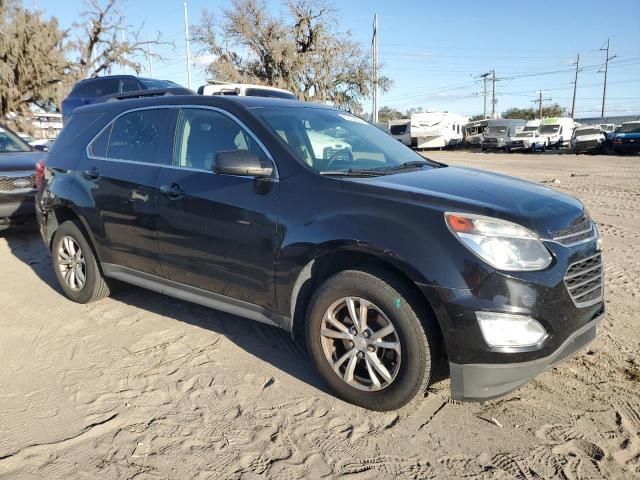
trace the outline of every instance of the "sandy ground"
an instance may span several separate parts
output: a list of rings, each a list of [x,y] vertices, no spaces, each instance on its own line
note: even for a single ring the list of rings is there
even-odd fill
[[[371,413],[333,398],[316,376],[303,350],[277,329],[131,287],[92,305],[77,305],[62,297],[51,270],[49,255],[35,232],[0,233],[0,478],[92,479],[319,478],[388,479],[392,478],[563,479],[640,478],[640,157],[606,157],[435,152],[430,156],[446,162],[495,170],[537,181],[560,180],[550,185],[584,200],[604,235],[607,313],[596,340],[586,351],[503,399],[482,404],[456,404],[448,398],[448,380],[433,386],[424,400],[395,413]]]

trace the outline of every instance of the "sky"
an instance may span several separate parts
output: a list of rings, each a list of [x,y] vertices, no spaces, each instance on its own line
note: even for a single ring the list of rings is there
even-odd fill
[[[540,89],[546,103],[557,103],[571,110],[576,57],[580,54],[576,108],[576,117],[600,116],[602,98],[605,52],[600,50],[610,39],[610,56],[616,56],[609,62],[606,115],[640,114],[640,0],[618,0],[610,2],[600,0],[470,1],[400,0],[340,0],[332,2],[338,11],[338,29],[351,32],[354,39],[368,49],[371,41],[373,15],[378,13],[379,61],[384,65],[381,73],[393,80],[392,88],[379,97],[379,108],[386,105],[403,111],[412,107],[448,111],[470,116],[483,113],[483,83],[480,75],[495,69],[497,102],[496,110],[500,112],[512,107],[526,108],[534,106]],[[121,0],[121,8],[130,24],[136,28],[144,23],[142,34],[152,36],[159,31],[165,39],[175,43],[158,50],[167,60],[153,63],[153,77],[171,79],[187,87],[183,0]],[[23,0],[26,7],[41,9],[46,16],[56,16],[63,27],[70,27],[82,10],[82,0]],[[189,25],[199,24],[202,9],[220,13],[232,4],[229,0],[188,0]],[[203,63],[195,58],[192,62],[192,86],[194,90],[207,81]],[[269,9],[274,13],[282,11],[284,1],[269,2]],[[487,113],[491,113],[491,82],[488,82]],[[147,62],[143,61],[142,75],[149,75]],[[371,100],[364,103],[365,111],[371,111]],[[111,73],[125,73],[118,66]],[[192,46],[192,52],[198,54],[198,46]]]

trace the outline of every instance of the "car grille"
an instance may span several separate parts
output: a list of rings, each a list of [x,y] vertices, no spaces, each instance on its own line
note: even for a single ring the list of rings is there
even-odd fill
[[[601,301],[603,297],[603,271],[601,253],[571,264],[568,269],[564,279],[566,287],[574,303],[578,307],[586,307],[597,303]]]
[[[497,143],[497,139],[495,138],[485,138],[485,142],[488,143]]]
[[[512,146],[515,146],[520,147],[524,146],[524,141],[520,140],[516,141],[514,141],[512,142]]]
[[[555,233],[553,240],[566,246],[570,246],[596,237],[596,231],[593,223],[588,217],[584,216],[572,226]]]
[[[0,192],[11,192],[16,190],[33,189],[35,188],[35,173],[34,175],[26,176],[8,177],[10,176],[0,176]],[[15,181],[27,180],[29,184],[23,185],[16,185]]]
[[[577,142],[577,148],[582,150],[598,148],[600,144],[597,140],[591,140],[587,141],[581,141]]]

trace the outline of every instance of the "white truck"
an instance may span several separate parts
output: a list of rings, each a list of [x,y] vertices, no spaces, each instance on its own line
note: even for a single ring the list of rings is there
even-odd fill
[[[600,127],[599,125],[583,125],[575,129],[571,142],[571,146],[575,154],[577,155],[581,153],[595,153],[600,152],[604,149],[606,142],[606,135]]]
[[[468,117],[448,112],[443,112],[430,111],[422,113],[418,113],[411,115],[411,124],[410,122],[412,147],[419,149],[443,148],[458,145],[462,143],[464,136],[464,128],[468,121]]]
[[[557,149],[570,146],[570,142],[573,135],[576,125],[572,118],[564,117],[551,117],[542,120],[539,129],[540,135],[547,138],[547,147]]]

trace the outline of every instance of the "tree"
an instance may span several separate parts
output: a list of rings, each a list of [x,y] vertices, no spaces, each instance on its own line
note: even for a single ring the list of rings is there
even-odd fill
[[[482,114],[478,114],[474,115],[469,118],[469,122],[479,121],[480,120],[484,120],[485,118],[486,117]],[[503,118],[507,118],[509,117],[505,117]]]
[[[302,99],[323,102],[328,102],[356,113],[362,113],[361,101],[371,94],[372,68],[368,52],[352,40],[350,32],[339,32],[336,28],[336,11],[323,0],[288,0],[286,12],[279,15],[269,15],[265,0],[232,0],[232,8],[224,11],[220,22],[210,13],[205,10],[200,24],[193,29],[193,39],[216,59],[207,67],[211,80],[256,83],[283,88],[292,91]],[[381,75],[377,84],[384,93],[390,86],[390,79]]]
[[[379,109],[378,114],[378,118],[379,122],[385,123],[391,120],[406,118],[402,112],[396,109],[392,108],[388,106],[384,106]]]
[[[535,108],[527,108],[523,109],[517,108],[511,108],[502,113],[502,117],[506,119],[521,119],[530,120],[538,118],[539,114],[539,109]],[[566,109],[556,103],[547,107],[543,106],[542,113],[542,117],[560,117],[566,115]]]
[[[25,9],[18,0],[0,0],[0,118],[13,121],[20,130],[29,130],[31,107],[36,105],[46,110],[54,109],[63,94],[63,85],[68,73],[68,64],[64,55],[65,49],[64,43],[65,32],[60,29],[56,17],[45,21],[39,12],[31,12]]]
[[[82,20],[73,24],[74,30],[78,33],[70,46],[76,57],[73,61],[72,69],[76,80],[92,77],[96,77],[110,72],[115,65],[130,67],[138,74],[141,69],[139,58],[148,55],[157,60],[162,60],[161,56],[156,53],[150,53],[150,46],[157,46],[170,44],[163,41],[159,33],[152,39],[142,39],[140,33],[143,26],[134,30],[132,26],[125,23],[125,17],[118,7],[119,0],[85,0],[85,9],[81,16]],[[128,39],[122,39],[122,33],[126,30]]]

